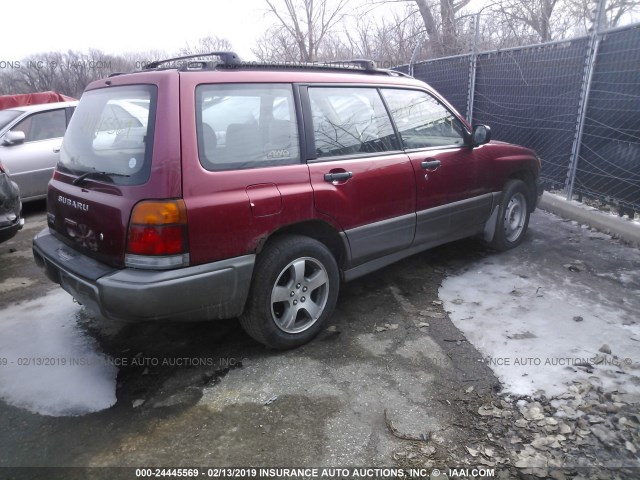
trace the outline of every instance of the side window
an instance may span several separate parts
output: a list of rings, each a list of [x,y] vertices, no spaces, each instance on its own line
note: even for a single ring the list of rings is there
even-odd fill
[[[404,145],[405,149],[459,145],[464,145],[464,125],[447,108],[430,95],[424,92],[415,90],[383,89],[383,95],[388,104]]]
[[[12,128],[12,131],[21,131],[25,133],[25,142],[29,142],[63,137],[66,129],[66,115],[64,109],[36,113],[26,118]]]
[[[198,85],[196,92],[196,121],[199,157],[203,167],[209,170],[223,170],[251,168],[299,163],[300,152],[292,86],[279,84],[217,85]]]
[[[316,154],[318,158],[366,153],[372,153],[398,150],[397,139],[387,112],[377,90],[373,88],[309,88],[309,93],[315,140]]]

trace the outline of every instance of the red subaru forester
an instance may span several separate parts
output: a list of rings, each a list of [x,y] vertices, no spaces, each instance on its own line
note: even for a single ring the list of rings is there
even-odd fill
[[[341,284],[438,244],[476,235],[498,250],[513,248],[522,241],[537,200],[540,161],[530,149],[491,140],[488,126],[471,127],[445,100],[424,83],[394,71],[377,69],[370,60],[324,65],[272,65],[241,62],[234,53],[215,52],[216,62],[186,57],[150,64],[143,70],[94,82],[86,88],[64,138],[60,158],[48,192],[48,227],[33,239],[35,259],[51,278],[85,306],[113,319],[140,320],[238,318],[250,336],[276,349],[302,345],[319,332],[334,309]]]

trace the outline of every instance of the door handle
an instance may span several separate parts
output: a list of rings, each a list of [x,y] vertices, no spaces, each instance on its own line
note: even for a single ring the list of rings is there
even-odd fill
[[[352,172],[338,172],[336,173],[326,173],[324,176],[324,180],[327,182],[342,181],[350,179],[353,175]]]
[[[425,161],[421,162],[421,168],[423,169],[430,170],[434,170],[438,169],[441,165],[441,164],[440,160],[434,159],[426,159]]]
[[[53,153],[59,153],[61,149],[61,147],[54,147],[53,149]]]

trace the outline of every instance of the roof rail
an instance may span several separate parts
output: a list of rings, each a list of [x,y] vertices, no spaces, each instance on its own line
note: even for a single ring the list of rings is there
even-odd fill
[[[335,61],[323,62],[320,64],[329,65],[347,65],[352,64],[359,67],[364,70],[369,71],[373,71],[378,70],[376,64],[374,60],[366,59],[354,59],[350,60],[341,60]]]
[[[216,56],[220,58],[220,63],[226,65],[237,65],[241,63],[239,56],[235,52],[221,51],[219,52],[215,52],[194,54],[150,62],[143,67],[142,70],[146,70],[155,69],[166,63],[168,63],[197,58]]]
[[[399,76],[412,78],[411,76],[399,71],[378,68],[374,60],[366,59],[357,59],[320,62],[275,62],[241,61],[238,55],[233,52],[220,51],[207,53],[194,54],[150,62],[143,67],[139,72],[157,69],[166,64],[181,62],[179,66],[171,65],[164,68],[176,68],[180,71],[239,69],[255,70],[268,69],[277,69],[329,71],[336,71],[394,76]],[[219,61],[200,60],[205,57],[213,57],[219,57]],[[198,60],[188,61],[197,58]]]
[[[409,74],[400,71],[389,69],[379,69],[379,71],[384,72],[391,76],[396,76],[410,78],[415,78]]]
[[[344,72],[367,74],[373,74],[413,78],[409,75],[395,70],[377,68],[375,61],[367,59],[355,59],[351,60],[347,60],[323,62],[263,62],[251,61],[241,62],[232,65],[216,64],[210,67],[209,62],[192,62],[192,64],[183,66],[180,70],[194,70],[195,64],[200,63],[200,69],[211,68],[220,70],[230,68],[230,69],[265,70],[272,69],[295,70],[310,70],[321,71]]]

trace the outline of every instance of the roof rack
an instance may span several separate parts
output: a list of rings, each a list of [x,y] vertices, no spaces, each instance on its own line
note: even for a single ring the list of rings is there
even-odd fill
[[[319,71],[344,72],[368,74],[373,74],[414,78],[409,75],[399,71],[377,68],[375,61],[366,59],[356,59],[352,60],[306,63],[298,62],[259,62],[255,61],[241,62],[235,65],[230,65],[218,64],[213,67],[218,70],[229,69],[265,70],[274,69],[306,70]],[[194,68],[188,68],[189,71]],[[207,67],[203,66],[203,69]]]
[[[142,70],[158,69],[162,64],[180,61],[197,58],[216,56],[220,58],[219,64],[228,65],[237,65],[241,63],[239,56],[235,52],[222,51],[216,52],[194,54],[183,56],[170,58],[168,59],[151,62],[145,65]],[[211,63],[209,62],[198,62],[201,63]]]
[[[376,74],[413,78],[409,75],[398,71],[378,68],[374,60],[366,59],[358,59],[322,62],[305,63],[301,62],[271,62],[241,61],[238,55],[233,52],[222,52],[217,52],[194,54],[150,62],[143,67],[141,71],[145,71],[163,68],[177,68],[181,71],[191,71],[237,69],[258,70],[279,69],[353,72],[357,73]],[[218,57],[219,61],[196,60],[188,61],[194,59],[200,59],[213,56]],[[161,66],[180,61],[180,65]]]

